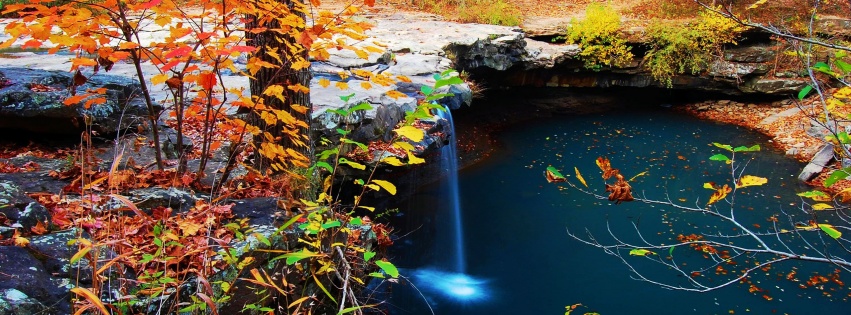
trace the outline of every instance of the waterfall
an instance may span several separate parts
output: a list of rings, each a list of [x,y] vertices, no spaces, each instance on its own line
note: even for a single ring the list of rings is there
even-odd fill
[[[449,108],[446,107],[438,113],[440,118],[445,119],[448,123],[448,138],[449,142],[442,147],[441,152],[441,168],[445,174],[445,184],[446,196],[449,207],[450,219],[449,224],[454,224],[454,240],[453,244],[454,248],[454,272],[462,273],[466,272],[466,261],[463,240],[462,220],[461,213],[459,188],[458,179],[458,166],[457,147],[454,122]]]

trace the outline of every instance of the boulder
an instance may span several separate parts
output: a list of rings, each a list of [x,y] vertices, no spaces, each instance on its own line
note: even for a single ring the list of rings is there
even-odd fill
[[[808,181],[812,179],[816,176],[820,174],[823,170],[834,158],[834,147],[832,144],[828,143],[819,150],[798,176],[798,179],[802,181]]]
[[[142,99],[138,97],[140,89],[139,83],[129,78],[103,74],[91,75],[86,83],[75,88],[76,93],[84,93],[89,89],[106,88],[104,104],[92,104],[88,109],[83,102],[69,106],[62,103],[69,95],[69,91],[72,81],[72,74],[60,71],[51,71],[23,68],[1,68],[0,73],[0,123],[0,128],[16,130],[22,132],[35,132],[40,133],[78,135],[80,131],[85,130],[87,124],[91,124],[91,130],[105,135],[129,128],[136,128],[143,125],[147,119],[147,108]]]
[[[50,214],[46,208],[25,194],[23,190],[14,182],[4,180],[0,180],[0,212],[6,219],[10,221],[12,227],[20,229],[23,234],[27,234],[41,222],[43,228],[48,228],[50,224],[51,220]]]
[[[13,308],[12,314],[39,314],[37,313],[28,313],[23,311],[37,310],[49,314],[70,314],[70,294],[67,280],[63,280],[52,276],[38,259],[26,248],[10,246],[0,246],[0,292],[4,293],[0,297],[0,312],[3,312],[3,308]]]

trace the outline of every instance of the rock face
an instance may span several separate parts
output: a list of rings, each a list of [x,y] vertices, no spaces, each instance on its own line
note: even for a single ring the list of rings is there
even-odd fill
[[[0,183],[0,214],[2,214],[5,220],[11,221],[10,226],[20,229],[26,234],[40,223],[42,228],[47,229],[50,223],[50,215],[46,208],[25,194],[17,184],[13,182],[2,180]]]
[[[105,103],[92,105],[87,109],[83,103],[69,106],[63,105],[63,100],[70,96],[69,91],[72,81],[72,75],[66,72],[40,70],[24,68],[3,68],[0,73],[0,128],[20,130],[26,132],[78,135],[79,131],[84,130],[88,121],[94,131],[102,134],[115,132],[137,126],[145,121],[147,110],[142,99],[138,97],[140,88],[138,83],[129,78],[102,74],[94,76],[86,83],[75,88],[78,93],[83,93],[88,89],[106,88]]]

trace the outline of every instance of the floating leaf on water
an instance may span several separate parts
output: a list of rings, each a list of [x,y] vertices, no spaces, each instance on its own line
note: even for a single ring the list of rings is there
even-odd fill
[[[761,150],[761,148],[758,144],[750,147],[742,146],[737,147],[733,149],[733,152],[756,152]]]
[[[815,201],[819,201],[823,202],[832,200],[830,196],[822,191],[812,190],[813,191],[802,192],[797,194],[797,195],[802,197],[809,198]]]
[[[546,169],[545,173],[545,177],[549,183],[561,182],[565,182],[566,180],[565,176],[560,173],[555,167],[551,166],[550,166]]]
[[[721,144],[716,142],[712,144],[719,148],[726,149],[724,150],[731,151],[732,153],[733,149],[732,146],[731,146],[727,144]]]
[[[812,204],[812,209],[815,210],[830,210],[835,209],[834,207],[828,204],[824,203],[818,203],[813,205]]]
[[[644,171],[642,172],[641,172],[629,179],[628,181],[630,181],[630,182],[639,177],[642,176],[646,175],[648,172],[649,171]]]
[[[588,186],[585,180],[580,173],[580,172],[577,167],[575,167],[575,171],[577,179],[586,187],[588,187]]]

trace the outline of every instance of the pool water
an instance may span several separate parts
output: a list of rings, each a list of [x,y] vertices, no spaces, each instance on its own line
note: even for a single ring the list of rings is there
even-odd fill
[[[605,157],[628,178],[646,172],[630,181],[635,195],[655,199],[667,199],[686,206],[705,205],[713,191],[702,188],[704,182],[730,183],[730,166],[707,158],[723,151],[711,145],[714,141],[735,146],[761,144],[763,151],[739,157],[749,161],[745,173],[768,178],[768,184],[741,189],[735,194],[737,219],[758,231],[768,231],[768,218],[783,211],[793,216],[803,215],[796,192],[810,190],[797,182],[796,176],[802,165],[771,149],[766,138],[738,127],[697,120],[667,108],[651,107],[576,116],[563,116],[507,129],[499,135],[500,149],[487,160],[461,171],[459,176],[466,268],[462,274],[453,269],[452,243],[455,239],[441,184],[426,187],[401,207],[402,213],[393,223],[398,237],[390,255],[406,279],[389,286],[386,282],[376,289],[390,299],[378,308],[392,314],[564,314],[566,305],[583,304],[573,313],[631,314],[848,314],[848,288],[825,283],[824,290],[798,287],[814,272],[825,275],[836,268],[824,265],[784,263],[752,276],[750,282],[764,291],[749,293],[749,284],[735,284],[705,294],[671,290],[633,279],[629,268],[619,259],[569,237],[568,231],[586,239],[589,232],[601,242],[612,244],[611,230],[621,240],[640,244],[639,232],[647,242],[673,244],[678,234],[707,233],[735,234],[736,229],[710,216],[677,211],[639,202],[629,202],[618,205],[546,181],[543,172],[551,164],[578,184],[573,168],[577,167],[594,193],[605,194],[601,174],[594,161],[599,156]],[[648,278],[665,283],[688,285],[683,276],[641,257],[625,257]],[[705,263],[694,251],[682,247],[671,253],[679,263]],[[699,275],[703,281],[730,279],[715,274],[714,268]],[[784,276],[794,269],[800,281],[787,281]],[[789,245],[796,249],[805,247],[793,240]],[[741,257],[740,265],[756,263]],[[752,242],[736,239],[744,245],[753,246]]]

